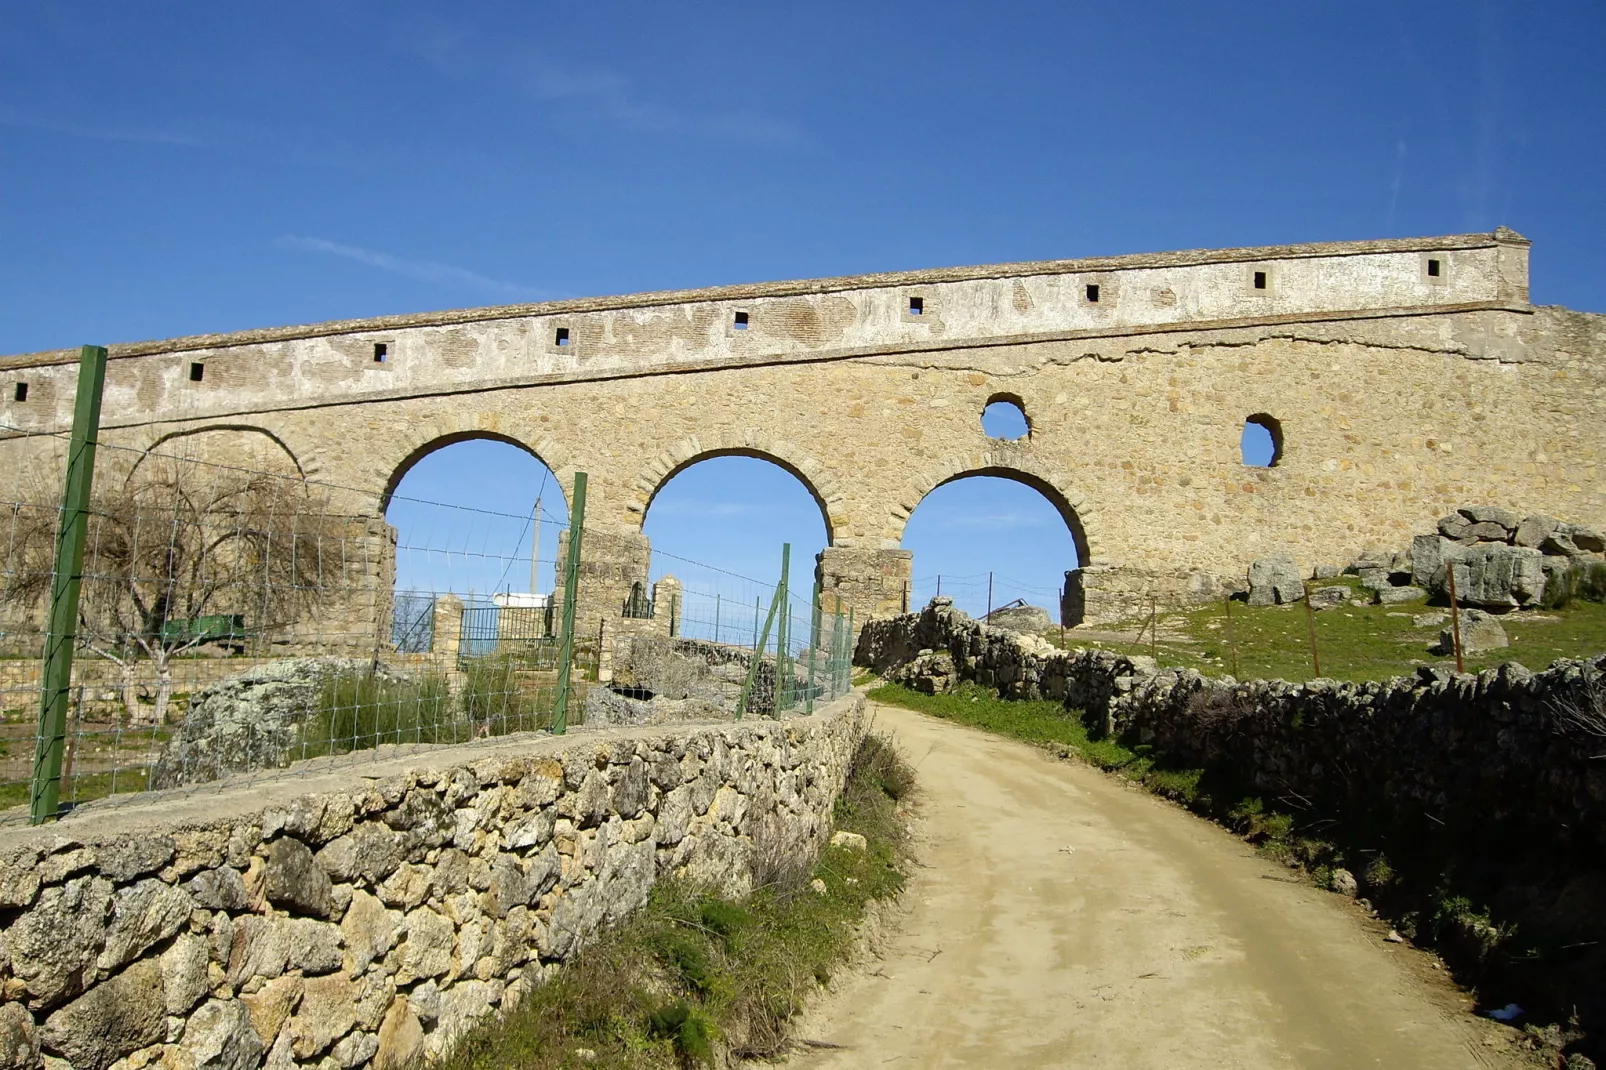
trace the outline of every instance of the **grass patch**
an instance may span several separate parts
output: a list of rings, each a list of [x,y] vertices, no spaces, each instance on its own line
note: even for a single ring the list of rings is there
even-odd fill
[[[711,1065],[722,1055],[767,1058],[783,1050],[788,1025],[805,1000],[844,961],[867,903],[896,894],[902,887],[903,826],[895,811],[913,788],[913,770],[884,736],[871,733],[861,740],[834,815],[836,828],[864,835],[869,848],[826,847],[810,867],[760,846],[755,871],[756,890],[740,903],[683,883],[667,882],[656,886],[646,906],[626,925],[600,937],[526,997],[505,1019],[473,1031],[439,1064],[442,1070],[540,1070],[564,1067],[601,1066],[646,1070]]]
[[[394,680],[372,674],[335,676],[325,684],[317,710],[305,728],[306,757],[347,753],[384,744],[445,742],[466,735],[465,727],[457,721],[445,677],[432,674],[416,680]]]
[[[1401,605],[1344,605],[1314,613],[1314,626],[1323,677],[1353,681],[1378,680],[1411,673],[1418,665],[1429,664],[1454,669],[1454,658],[1428,653],[1444,625],[1416,627],[1411,618],[1428,613],[1448,613],[1448,607],[1418,602]],[[1606,587],[1606,569],[1601,574],[1579,573],[1576,593],[1557,606],[1509,613],[1499,618],[1511,641],[1511,646],[1464,659],[1469,672],[1515,660],[1537,671],[1559,658],[1584,658],[1606,649],[1606,604],[1590,599],[1597,587]],[[1306,680],[1314,677],[1306,612],[1304,605],[1256,607],[1234,602],[1231,611],[1231,629],[1239,678]],[[1092,639],[1071,630],[1063,636],[1066,647],[1087,646],[1130,655],[1155,653],[1161,667],[1186,667],[1217,675],[1232,671],[1225,606],[1219,602],[1190,610],[1164,613],[1159,620],[1162,638],[1156,645]],[[1347,586],[1354,598],[1370,601],[1372,595],[1351,576],[1312,582],[1311,587]],[[1060,632],[1052,630],[1043,637],[1060,645]],[[1136,630],[1136,624],[1114,626]]]

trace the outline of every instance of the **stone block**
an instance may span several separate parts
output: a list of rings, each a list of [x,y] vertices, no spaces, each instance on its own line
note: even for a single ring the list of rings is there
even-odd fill
[[[1385,605],[1396,605],[1425,600],[1428,596],[1429,592],[1423,588],[1412,586],[1386,587],[1377,591],[1378,603]]]
[[[166,1014],[161,967],[155,960],[143,960],[89,989],[85,994],[50,1014],[39,1034],[44,1048],[67,1059],[75,1070],[104,1070],[117,1060],[141,1048],[164,1041],[166,1034]]]
[[[268,900],[275,905],[294,912],[321,917],[328,917],[332,910],[331,882],[328,874],[317,863],[310,849],[297,838],[286,836],[275,840],[269,849],[268,859],[263,871],[264,890]]]
[[[1492,615],[1476,609],[1464,609],[1459,612],[1461,650],[1464,655],[1471,655],[1509,646],[1509,638],[1500,624]],[[1433,652],[1443,655],[1452,655],[1455,651],[1454,622],[1443,630]]]
[[[1559,519],[1541,514],[1536,514],[1524,518],[1518,526],[1512,540],[1513,544],[1520,547],[1537,548],[1561,526]]]

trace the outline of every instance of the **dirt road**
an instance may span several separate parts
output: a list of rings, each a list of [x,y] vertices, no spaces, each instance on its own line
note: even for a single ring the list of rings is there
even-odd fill
[[[1468,1002],[1416,950],[1382,941],[1385,930],[1352,902],[1300,882],[1220,829],[1090,768],[1053,759],[1030,747],[900,709],[876,707],[878,724],[895,731],[921,776],[917,869],[877,961],[869,963],[811,1010],[798,1036],[836,1046],[796,1054],[787,1065],[798,1070],[870,1067],[1107,1068],[1404,1068],[1428,1070],[1515,1066],[1499,1025],[1471,1017]]]

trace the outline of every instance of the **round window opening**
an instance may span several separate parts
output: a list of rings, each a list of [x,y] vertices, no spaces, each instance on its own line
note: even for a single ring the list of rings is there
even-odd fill
[[[982,429],[989,438],[1008,440],[1027,439],[1030,434],[1030,424],[1020,398],[1010,395],[996,395],[985,405],[981,419]]]
[[[1283,455],[1283,435],[1280,422],[1269,414],[1259,413],[1248,417],[1245,422],[1240,443],[1242,463],[1247,466],[1258,467],[1272,467],[1278,465]]]

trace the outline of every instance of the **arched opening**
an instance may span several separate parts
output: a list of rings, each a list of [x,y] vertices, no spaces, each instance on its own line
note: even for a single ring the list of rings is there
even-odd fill
[[[235,470],[257,472],[293,478],[305,478],[300,463],[288,446],[273,433],[258,427],[231,424],[210,426],[173,432],[158,439],[147,452],[134,461],[129,473],[132,479],[142,464],[150,457],[175,458],[230,467]]]
[[[555,583],[559,532],[567,527],[568,505],[561,484],[546,465],[523,445],[501,436],[487,435],[440,439],[417,450],[399,466],[384,496],[384,516],[396,532],[393,641],[400,650],[430,650],[437,600],[449,594],[463,602],[461,650],[468,655],[494,649],[498,640],[542,638],[550,628],[548,611]]]
[[[922,499],[905,526],[900,546],[914,553],[910,603],[916,609],[938,594],[952,598],[956,606],[979,620],[991,611],[995,622],[1031,630],[1077,624],[1082,620],[1079,568],[1088,561],[1087,538],[1074,508],[1055,487],[1028,473],[992,468],[958,474],[938,485]]]
[[[806,634],[808,607],[814,579],[815,557],[832,542],[828,513],[820,493],[795,469],[772,456],[732,452],[702,455],[677,467],[653,492],[642,523],[652,549],[650,573],[655,593],[666,576],[676,579],[680,634],[689,637],[750,644],[763,622],[779,575],[782,544],[791,544],[788,578],[793,616],[804,615],[801,629],[794,624],[789,630],[794,638]]]
[[[998,393],[990,397],[982,413],[981,422],[984,433],[990,438],[1005,440],[1019,440],[1029,438],[1031,431],[1030,421],[1021,398],[1014,394]]]
[[[1283,456],[1283,434],[1280,421],[1266,413],[1256,413],[1246,418],[1240,442],[1241,459],[1244,465],[1255,467],[1275,467]]]

